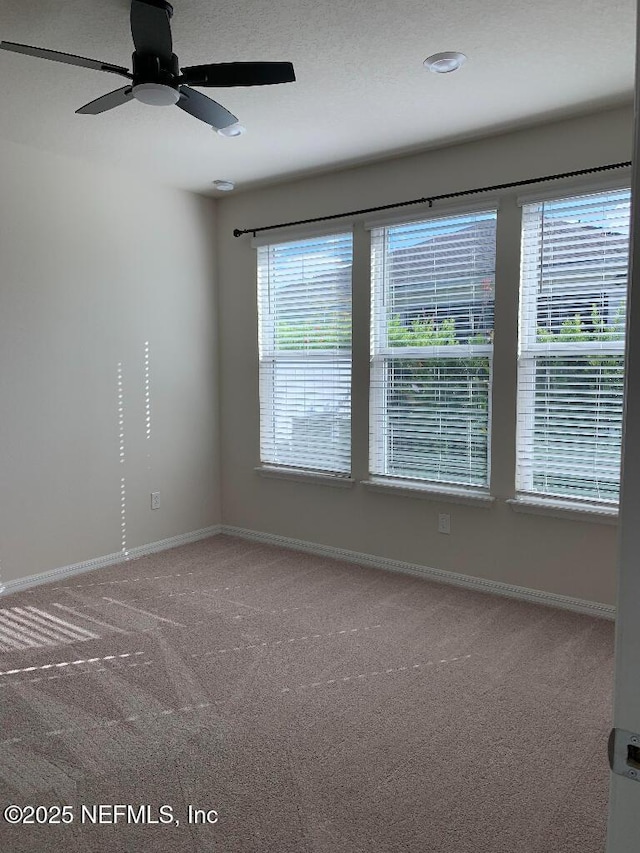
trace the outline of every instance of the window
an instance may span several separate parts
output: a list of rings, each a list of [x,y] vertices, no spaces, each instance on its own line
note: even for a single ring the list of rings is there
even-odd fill
[[[626,300],[629,242],[630,190],[622,190],[594,193],[524,205],[523,214],[518,409],[518,452],[517,485],[519,492],[598,502],[618,501],[622,426]]]
[[[351,418],[351,293],[352,234],[340,234],[258,247],[258,299],[259,315],[260,449],[261,461],[269,465],[343,475],[350,474]]]
[[[401,479],[487,488],[489,477],[489,428],[494,298],[496,210],[484,211],[374,229],[372,233],[372,346],[370,424],[370,473],[380,478]]]

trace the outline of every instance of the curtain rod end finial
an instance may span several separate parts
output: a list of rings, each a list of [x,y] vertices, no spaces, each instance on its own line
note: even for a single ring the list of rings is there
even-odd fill
[[[234,237],[238,237],[242,236],[243,232],[242,230],[236,228],[236,229],[233,230],[233,233]]]

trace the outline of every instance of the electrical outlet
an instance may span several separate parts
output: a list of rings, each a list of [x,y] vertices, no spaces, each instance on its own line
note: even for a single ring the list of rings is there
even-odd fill
[[[438,532],[444,534],[451,534],[451,518],[450,514],[438,514]]]
[[[155,510],[160,508],[160,492],[151,492],[151,510]]]

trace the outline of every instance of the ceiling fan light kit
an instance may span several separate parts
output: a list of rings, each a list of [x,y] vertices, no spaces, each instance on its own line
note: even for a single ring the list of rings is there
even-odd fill
[[[0,48],[17,53],[114,74],[127,78],[128,84],[85,105],[75,112],[82,114],[96,115],[122,105],[133,99],[151,106],[177,106],[194,117],[208,124],[221,135],[232,137],[241,135],[246,131],[232,113],[212,99],[191,87],[227,87],[269,85],[296,81],[294,69],[290,62],[238,62],[180,67],[178,57],[174,54],[170,24],[174,8],[165,0],[132,0],[130,17],[131,29],[135,49],[132,58],[133,72],[123,67],[79,56],[11,42],[0,41]]]
[[[157,83],[140,83],[132,87],[132,93],[134,98],[144,104],[156,106],[164,106],[175,105],[178,101],[180,97],[179,91],[168,85]]]

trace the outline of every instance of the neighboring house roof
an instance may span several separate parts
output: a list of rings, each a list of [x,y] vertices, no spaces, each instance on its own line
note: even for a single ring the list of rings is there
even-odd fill
[[[389,270],[393,291],[415,288],[417,296],[426,296],[436,283],[440,287],[449,283],[453,285],[468,277],[469,270],[473,270],[479,279],[493,277],[495,269],[495,222],[481,221],[464,227],[454,232],[439,234],[417,243],[391,251],[388,256]],[[544,254],[545,281],[553,282],[556,289],[567,276],[567,287],[575,287],[575,279],[568,276],[573,272],[600,267],[604,258],[611,262],[612,274],[609,281],[618,285],[626,278],[626,260],[629,242],[627,235],[586,224],[580,227],[584,232],[584,239],[567,242],[567,233],[576,231],[576,222],[556,220],[552,234],[547,235]]]

